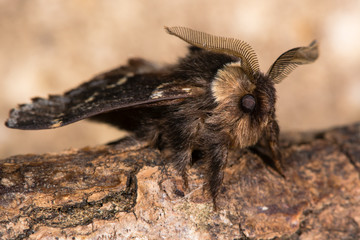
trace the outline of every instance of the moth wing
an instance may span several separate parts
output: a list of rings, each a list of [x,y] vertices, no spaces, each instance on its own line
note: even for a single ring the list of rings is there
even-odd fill
[[[100,75],[74,89],[67,92],[63,95],[50,95],[48,99],[40,98],[33,98],[32,103],[19,105],[19,107],[10,111],[10,115],[5,124],[7,127],[21,129],[46,129],[59,127],[87,118],[103,113],[119,109],[159,102],[163,102],[167,104],[169,100],[187,98],[193,95],[192,87],[180,82],[165,82],[164,71],[159,67],[141,59],[131,59],[128,64]]]

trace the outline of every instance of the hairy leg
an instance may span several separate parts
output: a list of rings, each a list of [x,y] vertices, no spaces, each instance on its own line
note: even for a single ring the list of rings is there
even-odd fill
[[[272,155],[272,160],[277,171],[284,177],[285,177],[284,173],[284,169],[282,161],[282,155],[279,146],[279,127],[277,122],[274,118],[269,124],[265,132],[265,137],[267,142],[268,142]]]
[[[217,133],[206,133],[206,139],[207,143],[206,144],[207,148],[205,154],[206,154],[206,158],[208,162],[208,171],[207,175],[209,187],[208,188],[210,192],[213,202],[214,210],[218,209],[217,208],[216,200],[218,195],[220,192],[223,181],[224,175],[224,168],[226,167],[228,152],[228,143],[227,138]]]

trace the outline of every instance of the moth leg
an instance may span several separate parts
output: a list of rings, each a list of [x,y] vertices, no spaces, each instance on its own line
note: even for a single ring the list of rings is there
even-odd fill
[[[184,107],[179,110],[174,110],[170,109],[170,113],[165,122],[161,124],[161,127],[159,127],[160,134],[159,135],[160,138],[159,143],[159,147],[164,157],[170,161],[179,174],[183,179],[184,187],[188,189],[188,174],[187,169],[191,166],[194,147],[196,144],[196,137],[198,134],[198,130],[199,120],[193,116],[188,114],[189,109],[188,107]]]
[[[191,163],[192,155],[190,140],[188,137],[180,134],[175,134],[170,130],[161,135],[160,139],[158,142],[157,146],[160,150],[163,158],[171,162],[174,167],[183,180],[184,186],[186,188],[188,188],[188,184],[187,171],[188,167]]]
[[[277,171],[284,177],[285,177],[281,151],[280,152],[279,141],[279,126],[276,120],[274,118],[269,124],[265,131],[265,137],[267,141],[271,151],[272,156],[272,160]]]
[[[188,167],[191,162],[191,160],[192,152],[190,148],[187,148],[183,149],[176,149],[176,151],[177,151],[173,157],[174,158],[173,160],[175,163],[175,167],[181,176],[183,180],[184,186],[187,189],[189,185],[188,182],[188,175],[187,171]]]
[[[209,163],[208,168],[208,180],[210,193],[213,201],[213,205],[215,212],[217,209],[217,205],[216,201],[217,197],[220,192],[223,181],[224,175],[224,169],[226,165],[227,161],[228,151],[228,146],[225,140],[221,141],[217,135],[216,137],[211,139],[216,139],[217,141],[208,145],[209,147],[207,150],[207,156]]]

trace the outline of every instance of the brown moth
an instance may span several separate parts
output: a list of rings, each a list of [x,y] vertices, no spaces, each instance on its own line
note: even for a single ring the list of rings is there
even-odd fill
[[[46,129],[60,127],[86,118],[107,123],[128,131],[137,139],[143,141],[160,150],[165,158],[172,162],[187,184],[186,172],[196,156],[200,154],[207,165],[207,184],[215,205],[223,179],[229,148],[244,148],[256,145],[262,139],[266,141],[270,147],[274,164],[278,171],[282,173],[281,155],[278,142],[279,128],[275,115],[276,94],[274,85],[281,82],[296,66],[313,62],[318,58],[318,47],[315,41],[308,46],[295,48],[284,53],[275,61],[266,74],[260,72],[257,58],[252,48],[245,42],[236,39],[215,36],[183,27],[165,27],[167,32],[178,37],[191,45],[189,53],[176,64],[162,67],[141,59],[130,59],[128,64],[100,75],[72,90],[66,92],[62,95],[50,95],[48,99],[33,98],[32,103],[19,105],[18,109],[12,109],[6,127],[22,129]]]

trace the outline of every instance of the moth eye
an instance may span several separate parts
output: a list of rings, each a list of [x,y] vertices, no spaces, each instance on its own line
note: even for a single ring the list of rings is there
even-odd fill
[[[244,96],[241,99],[240,104],[243,111],[247,113],[252,112],[254,110],[256,103],[254,96],[250,94],[248,94]]]

